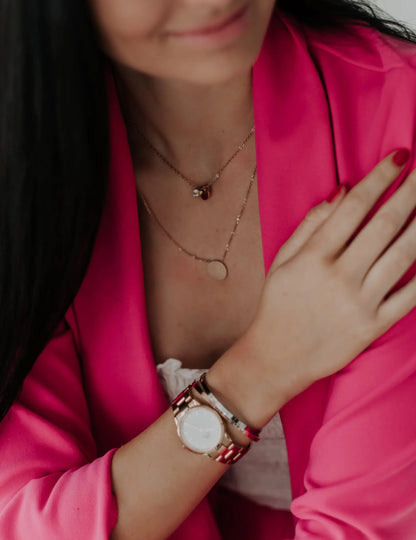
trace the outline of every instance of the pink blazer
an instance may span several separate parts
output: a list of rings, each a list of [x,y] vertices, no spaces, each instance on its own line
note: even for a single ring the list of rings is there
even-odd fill
[[[140,239],[133,172],[125,130],[111,74],[108,69],[108,89],[111,132],[111,177],[105,209],[89,270],[72,305],[24,383],[23,391],[0,426],[0,538],[7,540],[107,540],[117,520],[117,502],[111,490],[110,465],[115,450],[154,422],[169,406],[158,379],[150,345],[144,297]],[[287,443],[293,498],[291,512],[273,510],[230,495],[215,486],[170,538],[174,540],[298,539],[362,539],[415,540],[416,534],[416,312],[415,308],[336,375],[319,381],[280,410]],[[378,208],[415,166],[416,90],[416,46],[378,35],[375,31],[357,27],[355,39],[349,40],[341,33],[305,31],[283,16],[272,21],[253,73],[259,200],[265,273],[277,252],[311,208],[323,200],[334,188],[338,180],[356,184],[387,154],[403,146],[412,150],[412,161],[377,206]],[[405,283],[416,272],[414,264],[398,285]]]

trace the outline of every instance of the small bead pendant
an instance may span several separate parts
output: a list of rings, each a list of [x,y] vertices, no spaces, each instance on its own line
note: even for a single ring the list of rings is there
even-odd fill
[[[201,187],[193,189],[193,197],[197,198],[201,198],[202,200],[206,200],[210,198],[212,194],[212,188],[210,185],[206,185]]]

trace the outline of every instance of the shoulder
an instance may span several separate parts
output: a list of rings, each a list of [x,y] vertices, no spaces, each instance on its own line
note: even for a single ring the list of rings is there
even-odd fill
[[[283,43],[296,43],[296,55],[303,49],[306,57],[313,63],[332,102],[336,103],[342,100],[344,107],[348,105],[358,114],[366,107],[373,108],[373,112],[381,112],[380,103],[388,108],[393,101],[407,116],[407,122],[411,121],[408,115],[416,110],[416,43],[385,34],[371,27],[355,24],[339,29],[312,29],[285,15],[278,12],[271,27],[271,47],[280,46],[284,39],[279,39],[279,32],[292,36]],[[396,114],[396,119],[401,116]]]
[[[304,26],[298,27],[304,34],[307,44],[314,49],[319,56],[331,61],[345,64],[345,67],[358,68],[369,71],[385,73],[395,69],[400,68],[416,74],[416,44],[394,36],[387,35],[376,29],[365,26],[355,24],[343,29],[315,30]]]
[[[352,25],[348,31],[329,31],[323,32],[304,30],[305,42],[311,55],[319,65],[322,75],[321,80],[325,85],[332,115],[334,137],[336,142],[338,164],[341,181],[347,181],[351,187],[359,182],[379,161],[395,149],[408,148],[411,153],[411,159],[400,175],[383,195],[369,214],[369,220],[380,207],[398,188],[404,179],[416,166],[416,44],[397,37],[386,35],[375,29],[359,25]],[[416,267],[414,263],[394,288],[392,292],[409,281],[415,275]],[[416,217],[415,210],[411,218]]]

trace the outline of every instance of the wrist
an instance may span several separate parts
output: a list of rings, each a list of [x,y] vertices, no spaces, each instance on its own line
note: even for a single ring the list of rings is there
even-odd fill
[[[241,338],[219,358],[206,374],[206,380],[209,387],[218,399],[233,413],[249,426],[259,429],[263,428],[284,404],[287,400],[283,392],[274,384],[270,384],[270,379],[260,361],[257,346],[248,334]]]
[[[247,447],[251,442],[249,438],[242,433],[239,429],[228,422],[226,424],[227,430],[233,441],[237,444],[241,446]],[[207,404],[210,408],[212,406],[211,402],[204,396],[198,393],[195,388],[191,388],[191,393],[193,397],[202,402]]]

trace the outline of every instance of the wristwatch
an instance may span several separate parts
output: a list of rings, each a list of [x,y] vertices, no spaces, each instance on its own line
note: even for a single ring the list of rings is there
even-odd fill
[[[195,453],[203,454],[216,461],[226,464],[233,464],[246,454],[251,445],[251,441],[247,446],[241,446],[234,443],[226,428],[224,421],[216,410],[212,407],[193,397],[192,392],[193,385],[191,384],[184,389],[171,403],[175,422],[177,427],[177,433],[184,447]]]

